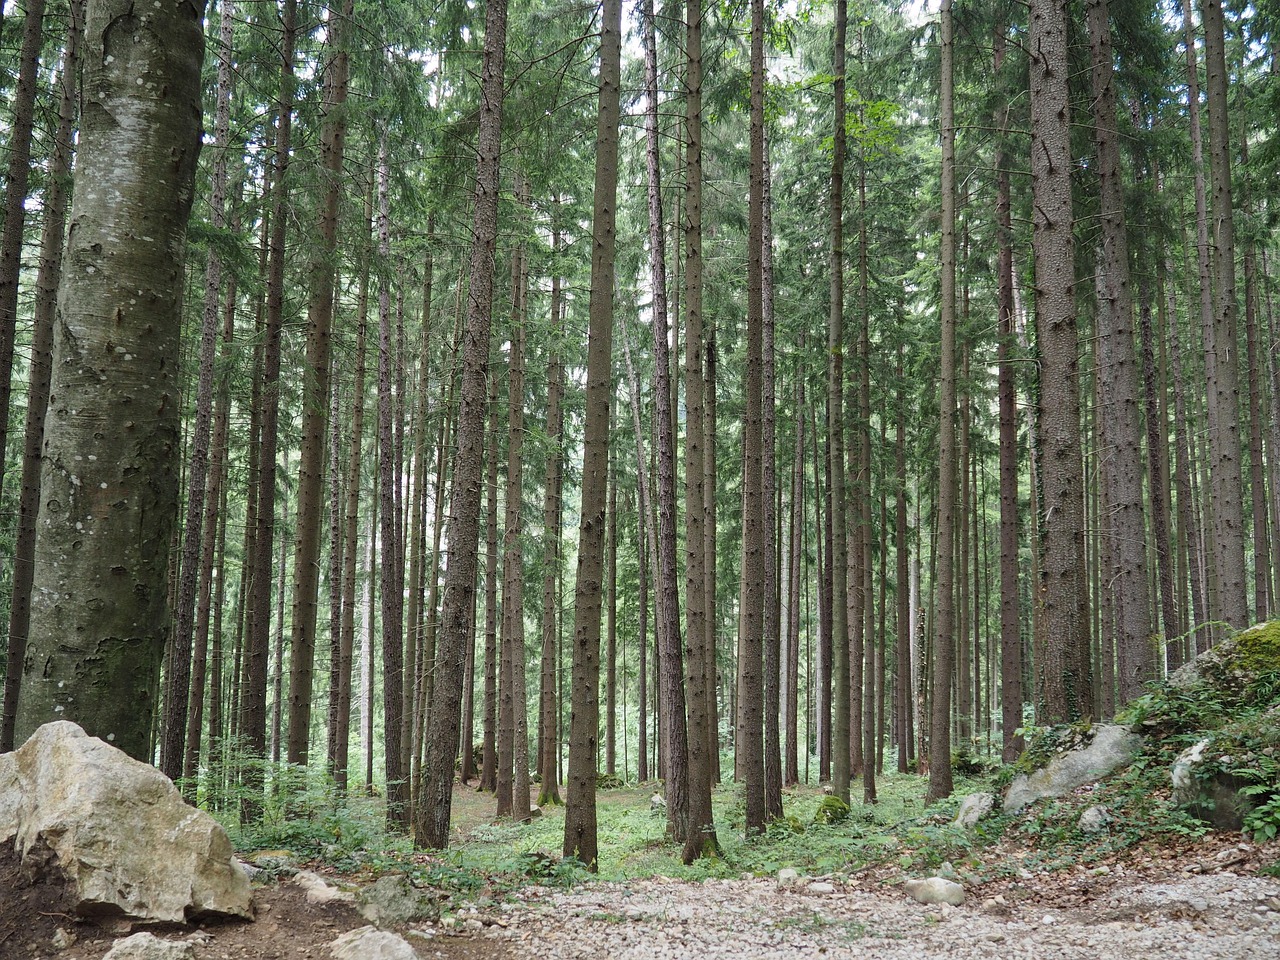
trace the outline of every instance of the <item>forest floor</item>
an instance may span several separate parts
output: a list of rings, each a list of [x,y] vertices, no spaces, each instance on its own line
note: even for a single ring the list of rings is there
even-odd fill
[[[322,827],[334,842],[309,848],[295,829],[291,865],[259,874],[255,891],[257,921],[150,929],[162,938],[190,940],[196,960],[328,960],[332,939],[367,922],[346,902],[313,903],[289,875],[296,867],[312,870],[339,884],[357,887],[389,872],[401,872],[436,896],[440,915],[397,927],[424,960],[599,958],[628,960],[809,957],[958,958],[1263,960],[1280,954],[1280,843],[1251,843],[1239,834],[1192,829],[1146,832],[1120,821],[1103,837],[1086,838],[1063,825],[1098,794],[1088,791],[1017,821],[1000,818],[970,835],[948,825],[945,813],[917,809],[924,781],[911,775],[881,780],[881,804],[855,807],[845,824],[812,825],[809,820],[822,795],[810,787],[787,792],[787,821],[750,843],[742,840],[740,802],[731,787],[716,792],[723,860],[683,867],[676,847],[663,839],[664,816],[650,810],[654,784],[600,792],[601,872],[596,878],[548,853],[558,849],[563,813],[556,807],[527,825],[493,823],[492,797],[461,787],[455,792],[455,844],[444,856],[366,847],[358,812]],[[0,857],[0,960],[101,960],[114,940],[139,928],[126,923],[86,922],[69,915],[57,887],[27,887],[13,897],[16,863]],[[918,904],[902,892],[904,878],[950,872],[965,883],[966,900],[959,908]],[[800,876],[780,883],[778,871],[789,866]]]

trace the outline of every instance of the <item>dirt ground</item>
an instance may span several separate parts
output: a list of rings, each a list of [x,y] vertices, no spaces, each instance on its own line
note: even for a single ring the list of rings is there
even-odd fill
[[[1280,844],[1250,845],[1234,834],[1147,852],[1134,850],[1103,865],[971,886],[962,907],[924,906],[908,899],[888,872],[869,871],[855,877],[806,878],[783,886],[773,876],[685,882],[662,878],[624,883],[583,883],[568,890],[532,886],[497,901],[484,914],[461,908],[445,924],[415,923],[399,928],[422,960],[514,960],[552,956],[566,960],[676,960],[792,960],[796,957],[913,960],[917,957],[1059,960],[1175,960],[1255,960],[1280,956],[1280,880],[1257,873],[1280,858]],[[160,926],[73,916],[66,890],[59,883],[31,883],[21,872],[11,847],[0,852],[0,960],[101,960],[115,940],[141,930],[192,944],[194,960],[330,960],[329,944],[342,933],[367,923],[348,902],[311,903],[302,887],[287,880],[255,886],[256,921]]]

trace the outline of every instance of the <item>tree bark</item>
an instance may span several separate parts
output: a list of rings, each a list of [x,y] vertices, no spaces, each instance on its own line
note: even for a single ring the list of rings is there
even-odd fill
[[[1033,0],[1030,12],[1031,86],[1031,162],[1034,205],[1033,236],[1036,317],[1041,374],[1038,424],[1040,429],[1042,537],[1040,600],[1043,613],[1044,655],[1037,665],[1045,685],[1043,720],[1054,724],[1093,715],[1088,620],[1085,610],[1083,484],[1081,461],[1078,344],[1074,298],[1074,265],[1071,205],[1066,0]]]
[[[166,638],[166,578],[169,549],[177,511],[178,371],[182,264],[200,140],[200,85],[203,3],[164,6],[140,12],[121,2],[93,2],[86,14],[84,106],[66,262],[59,287],[49,419],[45,433],[30,635],[18,705],[15,743],[49,720],[70,719],[136,757],[149,760],[160,663]]]
[[[486,382],[494,276],[507,12],[506,0],[490,0],[486,13],[475,205],[461,397],[458,424],[447,569],[436,664],[437,678],[429,719],[420,801],[416,812],[415,839],[424,846],[439,848],[447,846],[455,765],[459,745],[462,678],[472,602],[476,582]]]
[[[596,870],[598,851],[596,800],[596,779],[598,742],[600,625],[610,398],[612,387],[612,351],[616,204],[620,110],[621,0],[604,0],[602,7],[590,291],[586,397],[581,516],[575,595],[573,664],[566,808],[563,853]]]

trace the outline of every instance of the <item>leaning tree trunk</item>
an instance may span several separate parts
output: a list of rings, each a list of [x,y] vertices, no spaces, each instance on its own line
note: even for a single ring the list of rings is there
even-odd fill
[[[48,720],[69,719],[138,758],[149,759],[160,665],[167,636],[166,584],[170,542],[176,518],[182,268],[200,139],[200,73],[203,56],[203,3],[165,4],[138,12],[128,3],[94,0],[86,15],[84,103],[67,258],[59,290],[49,422],[46,426],[30,637],[17,715],[17,741]]]
[[[425,846],[440,848],[447,846],[456,756],[459,748],[461,699],[467,635],[476,580],[486,385],[494,278],[507,12],[506,0],[490,0],[486,15],[482,81],[482,98],[477,145],[476,199],[461,392],[448,549],[449,557],[436,659],[438,675],[431,707],[415,827],[416,841]]]

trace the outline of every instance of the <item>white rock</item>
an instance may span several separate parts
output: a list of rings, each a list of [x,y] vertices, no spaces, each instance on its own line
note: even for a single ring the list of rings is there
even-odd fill
[[[408,942],[398,935],[367,926],[350,931],[334,940],[329,947],[330,956],[335,960],[419,960],[418,954]]]
[[[1202,763],[1204,753],[1211,742],[1211,738],[1205,738],[1180,753],[1170,770],[1172,785],[1172,801],[1175,805],[1188,806],[1196,802],[1200,796],[1200,787],[1194,775],[1195,768]]]
[[[71,947],[77,942],[77,938],[76,934],[60,926],[55,932],[52,938],[52,944],[56,950],[65,950]]]
[[[799,876],[797,870],[790,868],[784,868],[778,871],[777,879],[778,887],[783,888],[794,887],[797,883]]]
[[[964,889],[962,885],[941,877],[933,877],[925,879],[914,879],[906,881],[904,888],[906,893],[918,902],[926,904],[949,904],[953,906],[961,906],[964,900]]]
[[[1013,780],[1004,796],[1004,810],[1015,814],[1034,801],[1044,798],[1060,796],[1082,785],[1098,781],[1131,762],[1141,748],[1142,737],[1119,725],[1100,725],[1095,728],[1092,742],[1085,749],[1071,750],[1054,757],[1047,766],[1029,775],[1020,775]]]
[[[0,845],[13,840],[18,856],[39,871],[33,852],[47,848],[76,892],[77,912],[119,911],[131,918],[173,923],[205,915],[252,916],[250,884],[244,872],[233,864],[233,850],[225,831],[211,816],[186,804],[172,782],[155,768],[134,759],[67,720],[43,725],[18,751],[0,756]]]
[[[953,824],[966,829],[973,829],[979,821],[990,814],[994,808],[996,798],[993,793],[979,792],[967,796],[962,803]]]
[[[190,943],[162,940],[149,933],[143,932],[115,942],[103,960],[194,960],[194,948]]]
[[[299,871],[291,881],[305,891],[307,901],[314,904],[322,904],[337,901],[349,902],[354,900],[354,894],[329,883],[318,875],[310,871]]]
[[[1099,833],[1107,829],[1111,822],[1112,818],[1110,811],[1105,807],[1100,805],[1094,805],[1084,811],[1078,821],[1078,827],[1082,833],[1093,834]]]
[[[826,882],[813,882],[808,885],[806,889],[810,892],[815,894],[826,895],[833,894],[836,888],[833,884]]]

